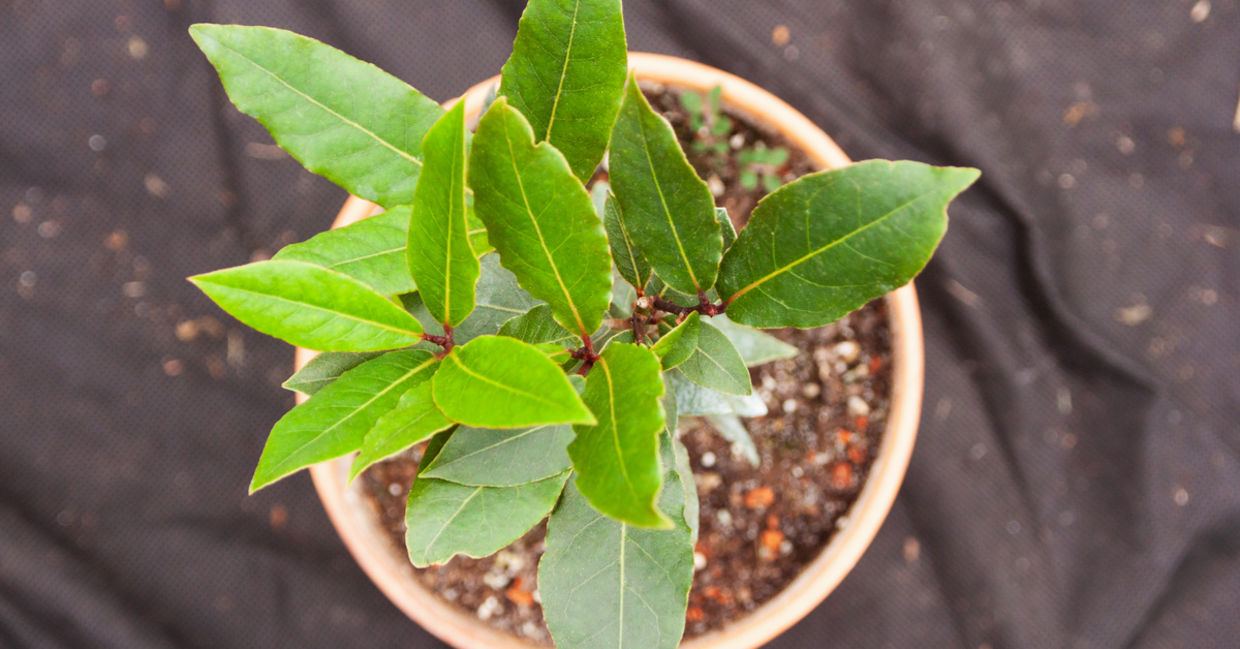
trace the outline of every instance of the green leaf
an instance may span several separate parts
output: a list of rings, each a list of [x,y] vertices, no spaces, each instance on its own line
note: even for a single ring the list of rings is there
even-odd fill
[[[458,553],[477,558],[489,555],[505,547],[526,533],[552,510],[558,499],[570,472],[566,472],[547,479],[512,487],[494,487],[470,486],[419,476],[411,487],[406,513],[406,545],[412,564],[419,567],[445,563]]]
[[[685,493],[677,471],[669,470],[665,476],[666,486],[660,498],[659,509],[676,524],[674,528],[659,530],[638,528],[598,513],[570,480],[559,505],[548,519],[546,550],[539,564],[538,584],[545,618],[556,646],[577,649],[676,649],[682,636],[693,570],[692,532],[684,520]]]
[[[371,465],[407,449],[436,433],[451,427],[452,423],[438,409],[433,403],[430,379],[438,368],[438,360],[419,374],[421,382],[411,388],[401,396],[396,406],[378,419],[366,435],[359,453],[351,467],[350,481]]]
[[[700,319],[698,312],[692,312],[680,324],[663,334],[661,338],[651,348],[660,359],[664,370],[670,370],[685,362],[693,355],[698,346]]]
[[[499,329],[499,335],[514,338],[530,344],[548,343],[570,345],[577,341],[577,337],[559,325],[555,320],[550,306],[542,304],[535,307],[525,314],[506,321]]]
[[[696,173],[681,149],[671,125],[651,108],[635,81],[631,79],[613,132],[609,166],[611,182],[633,241],[643,253],[657,275],[673,288],[693,296],[712,287],[715,281],[722,252],[722,237],[715,213],[714,200],[707,185]]]
[[[573,437],[571,427],[564,425],[547,425],[520,429],[489,429],[461,427],[452,435],[436,457],[422,472],[424,476],[472,486],[514,486],[541,480],[561,474],[572,467],[566,448]]]
[[[421,168],[421,144],[423,135],[443,112],[437,103],[382,70],[313,39],[282,30],[261,27],[197,24],[190,28],[191,35],[216,68],[231,99],[239,110],[258,119],[271,133],[276,142],[311,171],[323,175],[358,196],[388,206],[410,204]]]
[[[735,414],[742,417],[759,417],[767,415],[768,411],[762,399],[755,394],[740,396],[725,394],[705,388],[688,380],[679,370],[672,370],[664,374],[668,389],[675,397],[676,406],[680,415],[688,416],[699,415],[722,415]]]
[[[760,466],[760,459],[756,447],[748,430],[737,415],[711,415],[706,418],[723,438],[729,442],[734,453],[741,455],[754,467]]]
[[[434,402],[449,419],[469,426],[491,428],[516,428],[546,424],[596,422],[559,367],[539,350],[516,339],[492,336],[481,336],[462,346],[455,347],[445,358],[442,366],[433,379]]]
[[[619,109],[627,68],[627,46],[620,0],[530,0],[520,20],[512,54],[502,69],[500,92],[529,119],[539,141],[548,141],[563,153],[575,175],[585,182],[592,175],[607,146],[611,127]]]
[[[296,346],[323,351],[371,351],[409,346],[421,341],[422,328],[419,322],[394,303],[359,281],[338,272],[303,262],[274,260],[254,263],[188,278],[222,308],[244,323],[259,331],[282,339]]]
[[[830,323],[871,300],[906,284],[925,266],[947,227],[946,207],[950,200],[974,182],[980,173],[976,169],[928,166],[920,163],[873,160],[803,177],[764,197],[724,260],[718,289],[728,304],[728,315],[738,323],[760,327],[815,327]]]
[[[344,373],[339,379],[319,391],[304,403],[294,408],[276,423],[267,441],[251,484],[251,493],[305,467],[358,450],[368,432],[382,416],[396,406],[404,393],[426,379],[436,362],[432,354],[418,350],[402,350],[385,354]]]
[[[672,440],[674,459],[674,465],[681,484],[685,491],[685,503],[683,514],[685,522],[691,530],[691,539],[695,544],[698,539],[700,527],[700,502],[687,448],[680,440],[669,435],[664,436]]]
[[[624,343],[608,344],[587,377],[584,400],[598,420],[597,425],[574,425],[575,438],[567,449],[577,475],[576,486],[597,510],[614,518],[642,527],[670,527],[670,522],[656,507],[662,479],[658,448],[658,433],[664,429],[664,415],[659,401],[665,391],[658,359],[648,348]]]
[[[748,369],[739,353],[729,340],[720,330],[705,322],[700,322],[696,348],[688,359],[678,366],[679,371],[688,379],[706,388],[729,394],[746,395],[753,393]]]
[[[423,143],[425,165],[415,192],[407,248],[408,271],[418,285],[422,301],[436,321],[446,326],[458,326],[471,314],[475,305],[475,287],[480,275],[480,264],[470,244],[466,211],[466,156],[464,102],[458,102],[456,106],[442,117],[428,132]]]
[[[458,344],[463,344],[481,335],[493,335],[499,332],[502,325],[541,304],[518,285],[515,276],[500,265],[498,254],[487,254],[480,259],[481,275],[476,288],[476,305],[473,313],[453,331],[455,340]],[[407,310],[418,318],[428,333],[443,334],[442,327],[434,319],[417,294],[401,295],[401,300]]]
[[[650,266],[642,252],[637,249],[628,230],[620,205],[613,194],[608,193],[604,206],[603,219],[612,255],[617,271],[622,278],[636,289],[644,291],[652,273]]]
[[[320,233],[304,242],[289,245],[279,251],[272,259],[307,262],[340,272],[361,281],[383,295],[396,295],[417,290],[406,268],[405,252],[409,221],[407,207],[397,207],[348,226]]]
[[[574,334],[586,335],[597,329],[609,304],[612,276],[606,235],[586,190],[572,174],[562,155],[548,143],[534,144],[532,130],[521,114],[500,97],[480,121],[471,154],[469,182],[474,191],[477,214],[487,226],[490,243],[495,246],[502,263],[531,295],[550,304],[558,322]]]
[[[711,323],[724,333],[733,344],[748,367],[752,367],[776,360],[795,357],[801,352],[798,348],[759,330],[737,324],[722,314],[711,318]]]
[[[282,384],[284,388],[302,393],[308,396],[314,394],[337,379],[345,372],[384,353],[385,352],[323,352],[314,357],[301,369]]]
[[[726,251],[735,241],[737,234],[735,227],[731,220],[726,208],[722,207],[715,208],[716,221],[719,223],[723,240],[723,249]]]

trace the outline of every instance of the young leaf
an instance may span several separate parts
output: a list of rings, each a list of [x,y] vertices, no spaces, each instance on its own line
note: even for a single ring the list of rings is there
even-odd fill
[[[471,153],[469,182],[474,191],[476,212],[487,227],[490,243],[496,247],[502,263],[531,295],[550,304],[558,322],[574,334],[587,335],[597,329],[608,306],[612,279],[606,235],[589,196],[558,151],[547,143],[535,145],[532,132],[524,117],[501,97],[480,120]]]
[[[687,160],[669,123],[651,108],[634,79],[630,81],[620,113],[613,132],[609,163],[611,182],[633,241],[644,254],[656,274],[669,285],[684,293],[695,296],[714,286],[722,252],[722,237],[711,192]]]
[[[723,262],[718,290],[728,303],[728,315],[738,323],[759,327],[814,327],[830,323],[867,302],[907,283],[924,267],[944,233],[947,223],[946,207],[950,200],[978,179],[977,169],[947,167],[938,168],[915,162],[893,162],[874,160],[802,177],[763,198]]]
[[[475,287],[480,275],[480,266],[469,239],[466,212],[466,150],[464,102],[458,102],[456,106],[442,117],[428,132],[423,142],[424,160],[425,165],[415,192],[407,248],[408,271],[418,285],[422,301],[436,321],[446,326],[458,326],[471,314],[475,305]]]
[[[449,419],[470,426],[492,428],[516,428],[546,424],[569,423],[596,423],[593,417],[558,366],[538,349],[514,339],[494,336],[481,336],[462,346],[455,347],[444,359],[443,364],[433,379],[434,402]]]
[[[397,207],[348,226],[321,233],[304,242],[292,244],[280,250],[272,259],[307,262],[340,272],[361,281],[383,295],[396,295],[416,290],[415,284],[406,269],[405,252],[409,224],[408,208]]]
[[[344,373],[341,377],[289,412],[277,422],[267,441],[251,484],[251,493],[305,467],[359,450],[367,433],[382,415],[394,408],[402,395],[414,386],[426,380],[437,362],[429,352],[417,350],[402,350],[385,354]]]
[[[337,379],[345,372],[385,352],[323,352],[316,356],[281,385],[286,389],[299,392],[309,396],[314,394]]]
[[[547,140],[563,153],[575,175],[585,182],[592,175],[607,146],[611,126],[619,109],[627,68],[627,46],[620,0],[530,0],[520,21],[511,56],[502,69],[500,92],[529,119],[539,141]]]
[[[395,407],[379,418],[365,437],[361,449],[351,468],[350,479],[354,478],[371,465],[407,449],[436,433],[451,427],[452,423],[438,409],[433,402],[430,378],[438,367],[438,360],[421,372],[422,381],[403,394]]]
[[[720,226],[723,243],[723,248],[725,252],[734,242],[737,236],[735,227],[731,220],[726,208],[722,207],[715,208],[715,217]]]
[[[358,196],[388,206],[410,204],[421,167],[421,137],[444,111],[438,104],[384,71],[313,39],[282,30],[260,27],[199,24],[190,27],[191,36],[217,69],[228,95],[239,110],[258,119],[271,133],[276,142],[311,171],[323,175]]]
[[[677,409],[680,415],[688,416],[703,415],[722,415],[735,414],[742,417],[760,417],[768,414],[767,407],[760,397],[755,394],[740,396],[725,394],[705,388],[689,380],[678,370],[672,370],[664,374],[668,390],[674,395]]]
[[[541,304],[518,285],[515,276],[500,265],[498,255],[486,254],[480,260],[481,275],[476,288],[476,305],[472,314],[454,330],[454,336],[456,344],[462,344],[482,335],[493,335],[499,332],[503,324]],[[442,328],[433,318],[418,294],[401,295],[401,300],[406,309],[422,323],[426,331],[437,335],[442,334]]]
[[[651,277],[651,268],[643,253],[637,249],[628,230],[620,205],[613,194],[608,193],[604,206],[603,220],[616,269],[622,278],[636,289],[644,290]]]
[[[700,322],[700,315],[696,312],[692,312],[678,325],[668,331],[653,345],[652,349],[660,359],[664,370],[670,370],[682,364],[692,356],[698,345]]]
[[[752,367],[776,360],[795,357],[801,352],[798,348],[768,334],[753,328],[736,324],[722,314],[712,318],[711,323],[726,335],[735,347],[748,367]]]
[[[297,346],[323,351],[371,351],[409,346],[421,341],[422,327],[417,320],[391,301],[357,280],[337,272],[300,261],[263,261],[188,278],[224,310],[251,327]]]
[[[418,477],[411,488],[406,513],[406,546],[412,563],[418,567],[445,563],[457,553],[476,558],[487,556],[503,548],[522,536],[550,512],[558,499],[570,472],[566,471],[559,475],[539,481],[511,487],[468,486],[431,478]]]
[[[688,358],[677,368],[688,379],[706,388],[729,394],[747,395],[752,393],[752,386],[748,370],[739,353],[726,336],[715,327],[705,322],[700,322],[696,347]]]
[[[663,480],[658,451],[658,435],[664,428],[664,415],[659,402],[664,392],[658,359],[649,349],[632,344],[614,343],[608,345],[588,375],[583,399],[598,419],[598,425],[574,425],[575,440],[568,446],[568,452],[578,476],[576,486],[597,510],[609,516],[642,527],[670,527],[670,521],[655,507]]]
[[[548,343],[568,345],[576,341],[576,337],[557,323],[554,318],[550,306],[543,304],[535,307],[523,315],[510,319],[499,328],[499,335],[514,338],[531,344]]]
[[[577,649],[676,649],[681,638],[693,572],[692,532],[685,520],[685,491],[677,472],[669,469],[664,477],[666,485],[659,500],[659,510],[676,524],[673,529],[657,530],[638,528],[598,513],[570,480],[561,501],[549,519],[545,552],[539,564],[538,584],[544,615],[556,646]]]
[[[431,463],[420,474],[424,476],[472,486],[515,486],[544,479],[561,474],[572,467],[566,448],[574,435],[568,425],[545,425],[536,427],[517,429],[489,429],[461,427],[453,434]]]

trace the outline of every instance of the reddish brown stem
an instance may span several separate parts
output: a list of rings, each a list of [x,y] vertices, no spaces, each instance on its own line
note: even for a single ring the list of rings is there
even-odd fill
[[[443,350],[441,355],[445,355],[451,351],[455,345],[453,333],[453,327],[449,326],[444,326],[444,335],[436,335],[427,333],[423,333],[422,338],[427,341],[440,346]]]

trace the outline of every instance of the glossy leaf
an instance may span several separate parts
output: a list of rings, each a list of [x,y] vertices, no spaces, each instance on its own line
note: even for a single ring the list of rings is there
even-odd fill
[[[547,515],[556,503],[570,472],[566,472],[544,480],[511,487],[468,486],[418,475],[410,491],[406,513],[406,546],[412,563],[418,567],[444,563],[458,553],[477,558],[489,555],[517,540]],[[432,440],[423,461],[425,467],[437,457],[440,435]]]
[[[701,322],[698,328],[697,346],[689,357],[677,368],[688,379],[706,388],[729,394],[746,395],[753,393],[748,369],[739,353],[726,336],[718,329],[706,322]]]
[[[692,312],[679,324],[669,330],[653,345],[652,349],[660,359],[664,370],[670,370],[682,364],[692,356],[697,348],[700,328],[700,315],[696,312]]]
[[[965,168],[939,168],[913,162],[875,161],[860,162],[840,169],[808,175],[764,197],[723,262],[718,291],[729,303],[727,314],[737,323],[760,327],[815,327],[830,323],[871,300],[906,284],[925,266],[947,227],[946,205],[979,177],[978,170]]]
[[[723,332],[734,345],[749,368],[776,360],[796,357],[801,352],[798,348],[759,330],[734,323],[724,315],[711,317],[711,324]]]
[[[421,167],[421,143],[424,134],[443,112],[439,105],[403,82],[377,68],[318,41],[283,30],[260,27],[200,24],[191,27],[190,34],[215,67],[230,98],[239,110],[258,119],[270,131],[276,142],[311,171],[325,176],[356,195],[389,207],[410,204]]]
[[[415,192],[407,248],[408,273],[415,279],[423,303],[438,323],[453,327],[459,325],[472,313],[475,305],[475,287],[480,275],[480,265],[470,243],[466,213],[466,149],[464,102],[459,103],[432,126],[423,143],[425,165]]]
[[[251,493],[305,467],[358,450],[366,435],[380,418],[397,405],[402,395],[414,386],[426,380],[437,361],[429,352],[417,350],[402,350],[385,354],[344,373],[341,377],[289,412],[277,422],[267,441],[251,484]]]
[[[361,281],[383,295],[396,295],[417,290],[406,268],[405,253],[409,222],[408,207],[397,207],[348,226],[323,232],[303,242],[289,245],[279,251],[272,259],[307,262],[340,272]]]
[[[659,460],[658,435],[664,428],[665,418],[659,401],[665,392],[658,359],[648,348],[624,343],[612,343],[604,350],[587,377],[583,399],[598,420],[597,425],[578,425],[573,428],[576,437],[567,449],[577,475],[576,486],[597,510],[609,516],[642,527],[670,527],[670,522],[656,507],[663,474]]]
[[[577,337],[558,324],[555,320],[550,306],[543,304],[535,307],[525,314],[508,320],[500,327],[499,335],[514,338],[532,344],[547,343],[568,345],[577,342]]]
[[[666,485],[659,500],[660,511],[676,525],[670,529],[644,529],[607,517],[595,510],[570,480],[560,503],[549,518],[545,552],[539,564],[538,584],[545,618],[556,646],[577,649],[676,649],[683,633],[688,594],[693,574],[693,551],[692,532],[685,520],[685,492],[678,474],[673,468],[664,474]]]
[[[598,328],[609,303],[612,278],[606,235],[586,190],[572,173],[562,155],[547,143],[535,145],[532,132],[524,117],[501,97],[480,120],[471,153],[469,183],[475,193],[475,211],[486,225],[490,242],[500,255],[501,263],[517,277],[518,281],[533,297],[550,303],[557,321],[571,332],[583,336]]]
[[[652,271],[643,253],[637,249],[628,230],[619,202],[609,193],[604,204],[603,220],[616,269],[620,276],[634,288],[644,290],[651,277]]]
[[[559,367],[539,350],[515,339],[492,336],[481,336],[462,346],[455,347],[445,358],[433,381],[434,402],[449,419],[470,426],[490,428],[513,428],[562,423],[596,423],[594,419]]]
[[[438,360],[419,375],[424,379],[404,393],[395,407],[379,418],[365,437],[360,452],[351,467],[350,479],[354,478],[370,465],[403,451],[441,431],[453,425],[433,403],[430,378],[438,367]]]
[[[623,105],[613,132],[609,163],[611,182],[633,241],[662,280],[680,292],[695,296],[714,285],[722,252],[722,236],[711,191],[686,159],[671,125],[651,108],[634,79],[628,84]]]
[[[281,385],[285,388],[310,396],[314,394],[337,379],[345,372],[384,353],[385,352],[324,352],[317,355]]]
[[[566,448],[573,437],[572,428],[566,425],[546,425],[519,429],[489,429],[462,427],[455,431],[435,458],[422,473],[424,476],[472,486],[515,486],[556,476],[572,467]]]
[[[627,68],[627,47],[620,0],[530,0],[520,20],[512,54],[502,69],[500,92],[528,118],[539,141],[547,140],[563,153],[575,175],[585,182],[592,175],[607,146],[611,126],[619,109]]]
[[[189,279],[226,311],[250,327],[298,346],[321,351],[372,351],[413,345],[421,340],[422,327],[418,321],[398,306],[363,283],[344,274],[300,261],[273,261],[253,263],[193,277]]]

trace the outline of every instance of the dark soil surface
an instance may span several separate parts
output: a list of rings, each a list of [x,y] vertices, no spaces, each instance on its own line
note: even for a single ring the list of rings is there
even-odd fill
[[[786,330],[774,334],[801,349],[800,356],[751,369],[754,386],[770,411],[766,417],[745,420],[762,461],[755,468],[705,421],[684,417],[679,432],[690,454],[701,503],[701,532],[695,555],[696,572],[687,615],[686,638],[721,628],[772,598],[818,555],[842,521],[865,479],[885,426],[890,392],[890,338],[884,302],[877,301],[832,325],[808,331]],[[495,627],[550,646],[538,602],[536,567],[543,548],[544,527],[539,525],[510,547],[482,560],[457,557],[442,566],[415,571],[424,585]],[[725,136],[706,136],[728,142],[727,154],[688,149],[691,161],[739,226],[746,221],[764,190],[745,191],[738,180],[743,169],[735,153],[760,141],[769,149],[786,145],[781,138],[732,115],[732,130]],[[363,474],[363,482],[395,544],[403,549],[405,503],[421,452],[419,448],[373,467]],[[676,95],[658,87],[645,87],[653,105],[670,119],[683,143],[694,139],[688,115]],[[814,170],[803,152],[792,150],[785,165],[771,171],[787,182]]]

